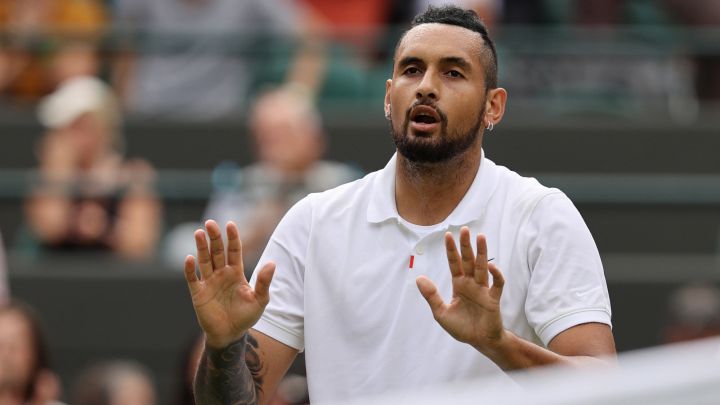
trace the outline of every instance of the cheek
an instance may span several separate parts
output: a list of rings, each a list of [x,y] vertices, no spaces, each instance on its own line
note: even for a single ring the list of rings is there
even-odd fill
[[[484,100],[471,100],[467,98],[458,98],[458,100],[465,100],[461,103],[455,103],[449,111],[445,111],[446,115],[448,116],[449,126],[460,128],[467,130],[475,126],[481,117],[481,114],[484,109]]]
[[[390,100],[389,98],[392,110],[392,114],[395,119],[404,118],[407,110],[412,104],[415,100],[415,93],[405,88],[398,88],[393,91]]]

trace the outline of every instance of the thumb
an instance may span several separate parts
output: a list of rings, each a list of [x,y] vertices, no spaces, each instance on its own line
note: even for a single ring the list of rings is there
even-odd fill
[[[426,299],[435,318],[438,318],[445,306],[441,296],[439,294],[435,285],[431,280],[424,276],[420,276],[416,278],[416,283],[423,297]]]
[[[259,271],[258,276],[256,281],[255,290],[255,294],[258,300],[265,306],[269,301],[269,288],[274,274],[275,268],[275,263],[271,262],[267,262]]]

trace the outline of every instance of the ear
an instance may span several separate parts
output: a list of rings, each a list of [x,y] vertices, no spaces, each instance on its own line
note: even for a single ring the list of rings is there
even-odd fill
[[[504,115],[507,98],[507,91],[503,88],[496,88],[488,91],[486,100],[484,125],[487,127],[490,124],[497,125],[502,119]]]
[[[386,90],[384,100],[384,111],[388,112],[387,111],[388,107],[391,103],[390,102],[390,97],[392,86],[392,79],[388,79],[386,82]]]

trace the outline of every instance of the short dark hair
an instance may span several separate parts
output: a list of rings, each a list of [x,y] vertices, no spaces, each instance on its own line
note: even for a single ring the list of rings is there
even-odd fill
[[[487,28],[480,17],[472,10],[467,10],[451,5],[446,5],[437,7],[430,5],[427,10],[417,16],[412,20],[410,29],[423,24],[434,23],[458,26],[479,33],[483,40],[482,51],[480,57],[484,66],[486,83],[486,89],[492,89],[497,87],[498,83],[498,67],[496,50],[493,41],[490,39]],[[399,44],[404,38],[407,30],[398,43]]]

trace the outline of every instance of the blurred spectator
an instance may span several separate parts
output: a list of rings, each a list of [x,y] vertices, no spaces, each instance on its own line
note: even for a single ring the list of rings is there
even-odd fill
[[[55,374],[50,368],[48,350],[38,317],[32,309],[26,305],[16,301],[0,306],[0,404],[7,405],[43,405],[56,403],[62,393],[59,380]]]
[[[675,21],[695,28],[713,28],[717,30],[720,25],[720,4],[715,0],[696,0],[692,1],[670,0],[663,0],[668,9],[668,14],[673,17]],[[700,53],[694,58],[695,64],[695,83],[696,93],[699,99],[706,100],[720,101],[720,56],[717,51],[709,53]]]
[[[57,250],[108,250],[127,258],[146,258],[153,254],[161,225],[161,206],[152,189],[153,169],[143,160],[125,160],[122,155],[123,143],[120,127],[120,115],[113,95],[109,88],[96,78],[80,77],[68,81],[41,103],[38,117],[49,130],[40,142],[38,149],[40,183],[26,201],[27,221],[35,241],[43,248]]]
[[[268,39],[279,37],[291,39],[301,34],[307,18],[293,0],[158,0],[154,1],[136,0],[116,0],[116,14],[118,26],[144,34],[142,49],[132,49],[125,53],[116,66],[115,84],[127,109],[131,112],[155,117],[203,120],[229,116],[237,113],[242,106],[253,75],[253,58],[268,54],[273,42]],[[297,80],[295,69],[300,69],[307,76],[319,75],[322,68],[304,58],[300,65],[292,66],[287,76],[292,80]],[[318,85],[318,77],[309,77],[307,82],[313,91]],[[132,46],[140,47],[139,41]]]
[[[242,240],[246,271],[252,271],[274,228],[288,209],[307,194],[323,191],[360,177],[360,171],[346,164],[321,160],[326,147],[320,114],[316,110],[312,100],[305,91],[298,91],[291,85],[263,92],[255,101],[250,114],[250,131],[253,137],[258,162],[239,170],[234,162],[223,162],[216,167],[213,173],[213,191],[203,218],[216,220],[222,226],[230,220],[238,224]],[[185,255],[195,253],[194,240],[191,235],[201,223],[181,223],[168,233],[165,241],[164,260],[173,267],[181,269]]]
[[[156,405],[156,393],[153,380],[149,371],[142,365],[134,361],[122,360],[116,360],[92,365],[84,370],[77,378],[73,386],[72,405]]]
[[[670,297],[668,322],[664,330],[663,343],[669,343],[682,342],[714,336],[720,336],[720,288],[714,285],[705,283],[686,285],[674,291]]]
[[[310,99],[288,88],[281,88],[264,93],[256,101],[251,112],[250,129],[255,141],[258,162],[240,170],[227,173],[216,172],[216,189],[210,200],[204,217],[214,219],[222,225],[231,220],[238,224],[243,245],[243,255],[246,261],[246,268],[249,272],[262,252],[272,232],[284,214],[291,206],[309,193],[323,191],[359,177],[359,172],[349,165],[321,160],[326,145],[321,120]]]
[[[4,243],[3,242],[2,235],[0,232],[0,306],[6,304],[10,297],[9,294],[7,266]]]
[[[13,100],[32,102],[51,91],[58,84],[69,78],[81,75],[96,75],[99,71],[99,61],[96,46],[106,22],[106,14],[103,0],[0,0],[0,27],[5,41],[0,40],[0,94]]]

